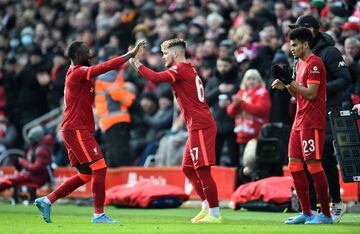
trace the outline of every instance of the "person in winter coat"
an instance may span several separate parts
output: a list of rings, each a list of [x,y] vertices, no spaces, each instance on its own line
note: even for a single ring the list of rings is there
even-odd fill
[[[217,59],[216,71],[215,75],[208,81],[205,87],[206,99],[210,107],[218,128],[216,139],[216,164],[219,165],[222,154],[224,143],[227,143],[229,158],[230,156],[231,161],[229,166],[233,166],[237,167],[239,163],[237,159],[238,155],[238,147],[236,141],[236,135],[233,130],[234,128],[234,121],[226,112],[227,107],[231,101],[231,96],[235,94],[238,89],[240,81],[239,72],[237,68],[231,59],[225,57]]]
[[[30,130],[27,136],[30,142],[30,147],[27,152],[24,158],[13,158],[13,163],[15,167],[19,172],[18,174],[13,177],[3,179],[0,183],[0,192],[12,187],[21,185],[29,183],[35,183],[39,187],[50,181],[50,177],[48,167],[51,163],[51,149],[53,142],[53,137],[49,134],[45,134],[44,129],[40,126],[36,126]]]
[[[259,72],[255,69],[249,69],[244,75],[243,79],[240,86],[240,90],[232,98],[232,103],[227,108],[227,113],[235,119],[235,126],[234,131],[237,135],[237,142],[239,145],[239,159],[241,163],[244,149],[248,141],[254,138],[257,138],[261,128],[265,123],[269,122],[269,118],[271,106],[270,96],[268,91],[265,87],[265,84]]]

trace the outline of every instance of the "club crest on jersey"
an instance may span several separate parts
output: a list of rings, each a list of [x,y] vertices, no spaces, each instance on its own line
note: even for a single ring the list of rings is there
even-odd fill
[[[94,154],[97,155],[98,153],[97,148],[95,146],[93,149]]]

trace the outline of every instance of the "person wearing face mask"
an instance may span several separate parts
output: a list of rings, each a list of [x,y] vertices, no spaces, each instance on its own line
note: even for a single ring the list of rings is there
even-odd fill
[[[236,94],[232,96],[232,103],[227,108],[228,115],[234,118],[235,124],[234,132],[237,134],[237,142],[239,145],[239,159],[242,164],[243,153],[246,145],[251,139],[258,138],[259,133],[262,126],[269,121],[271,106],[270,96],[268,91],[265,87],[265,83],[262,78],[258,70],[254,69],[249,69],[245,73],[240,86],[240,90]]]
[[[21,31],[21,35],[20,40],[22,44],[24,47],[28,47],[32,45],[33,43],[33,36],[34,32],[32,28],[30,27],[26,27]]]

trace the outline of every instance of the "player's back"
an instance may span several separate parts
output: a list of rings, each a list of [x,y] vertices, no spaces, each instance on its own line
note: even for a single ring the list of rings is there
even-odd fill
[[[180,63],[172,67],[168,70],[176,77],[176,81],[171,84],[175,94],[175,96],[182,112],[183,112],[185,121],[188,129],[191,130],[203,129],[208,128],[216,124],[215,123],[205,99],[205,90],[201,78],[197,74],[195,70],[191,64],[187,63]]]
[[[64,118],[62,124],[62,129],[66,130],[87,129],[94,132],[94,119],[92,109],[94,97],[94,87],[92,81],[87,79],[87,72],[90,67],[82,66],[71,66],[68,71],[66,77],[64,95],[64,103],[65,107],[64,114]]]

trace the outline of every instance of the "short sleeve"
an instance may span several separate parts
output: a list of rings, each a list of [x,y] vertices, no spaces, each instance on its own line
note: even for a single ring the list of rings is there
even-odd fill
[[[314,61],[310,63],[308,67],[308,76],[307,83],[310,84],[316,84],[320,85],[321,81],[321,76],[322,78],[324,72],[323,66],[321,66],[320,62],[316,61]]]

